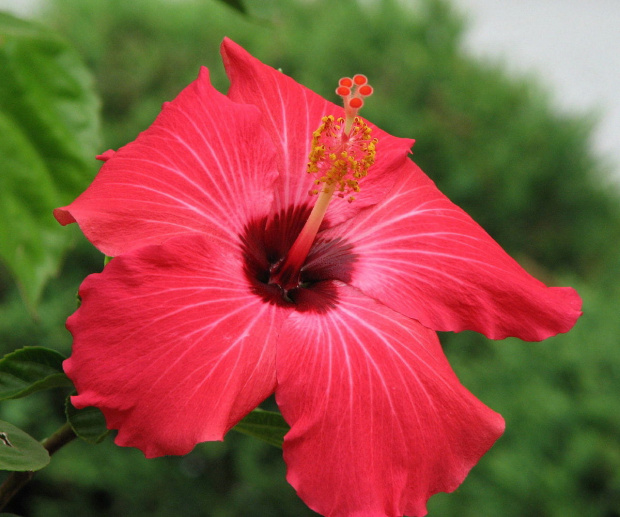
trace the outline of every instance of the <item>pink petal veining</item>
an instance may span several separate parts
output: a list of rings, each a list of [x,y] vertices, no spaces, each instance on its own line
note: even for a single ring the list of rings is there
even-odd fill
[[[172,239],[163,244],[147,246],[113,259],[102,273],[89,276],[80,289],[82,305],[69,319],[68,326],[74,337],[73,353],[64,365],[66,373],[75,383],[78,394],[72,401],[77,408],[93,405],[103,410],[110,428],[119,429],[117,444],[138,447],[149,457],[167,454],[186,454],[198,442],[222,439],[225,433],[272,392],[275,386],[275,341],[284,315],[277,306],[264,304],[248,290],[238,250],[234,246],[196,234]]]
[[[273,183],[276,177],[275,152],[268,136],[261,126],[262,115],[254,106],[233,102],[211,86],[207,69],[203,67],[198,78],[180,93],[175,100],[166,104],[154,123],[135,140],[115,153],[103,153],[106,161],[95,179],[85,192],[69,205],[55,210],[55,217],[64,225],[76,220],[87,238],[104,253],[113,256],[148,244],[159,243],[173,236],[197,231],[210,234],[213,227],[224,233],[240,231],[249,217],[266,213],[273,200]]]
[[[572,288],[547,287],[524,270],[478,225],[462,210],[447,199],[412,161],[402,169],[402,179],[381,203],[364,211],[342,225],[321,234],[323,240],[336,237],[348,239],[358,257],[351,283],[373,298],[435,330],[442,331],[475,330],[495,339],[515,336],[526,340],[537,341],[570,329],[581,314],[581,299]]]
[[[323,515],[331,517],[359,516],[372,517],[420,516],[426,514],[426,500],[437,491],[452,491],[460,484],[473,466],[503,432],[503,418],[480,402],[460,384],[444,356],[436,334],[418,323],[387,308],[344,284],[336,284],[337,307],[324,313],[293,313],[284,324],[278,346],[276,399],[283,415],[293,428],[285,437],[284,454],[288,469],[288,479],[309,506]]]

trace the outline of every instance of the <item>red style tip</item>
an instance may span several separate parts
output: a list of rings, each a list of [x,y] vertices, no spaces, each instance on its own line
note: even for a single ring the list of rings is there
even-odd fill
[[[342,96],[340,97],[345,97],[351,94],[351,90],[350,87],[344,86],[339,86],[336,90],[337,95]]]
[[[355,74],[352,78],[344,77],[339,80],[336,92],[343,100],[345,112],[344,124],[344,132],[348,135],[352,128],[359,109],[364,105],[364,98],[373,94],[373,89],[370,85],[366,76],[362,74]]]
[[[368,96],[372,95],[373,91],[373,89],[370,85],[366,84],[361,86],[360,86],[357,91],[360,95],[364,96]]]
[[[363,105],[363,101],[360,97],[355,97],[349,100],[349,107],[353,109],[360,109]]]

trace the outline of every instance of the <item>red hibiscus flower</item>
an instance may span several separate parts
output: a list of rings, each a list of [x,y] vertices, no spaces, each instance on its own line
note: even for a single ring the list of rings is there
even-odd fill
[[[549,288],[526,273],[468,215],[449,201],[408,157],[413,140],[396,138],[354,115],[371,89],[360,76],[342,81],[337,91],[346,100],[344,110],[249,55],[228,39],[221,48],[231,87],[226,96],[212,88],[206,68],[174,101],[166,104],[152,126],[127,146],[101,156],[106,162],[90,187],[71,204],[54,212],[61,225],[77,222],[88,239],[105,254],[115,257],[100,274],[89,275],[80,288],[81,306],[67,321],[75,343],[64,368],[77,387],[75,407],[96,406],[103,411],[109,427],[118,430],[117,444],[139,447],[147,457],[187,453],[199,442],[218,439],[272,393],[291,429],[283,441],[288,480],[310,507],[325,516],[380,516],[425,515],[427,498],[439,491],[453,491],[504,430],[503,418],[476,399],[459,382],[443,354],[435,331],[475,330],[495,339],[513,336],[535,341],[570,329],[580,314],[580,297],[570,288]]]

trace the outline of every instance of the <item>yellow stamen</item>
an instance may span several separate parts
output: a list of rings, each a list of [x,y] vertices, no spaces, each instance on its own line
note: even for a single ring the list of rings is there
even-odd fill
[[[325,184],[324,188],[333,187],[341,198],[353,192],[359,192],[359,180],[366,176],[375,159],[377,139],[371,139],[371,128],[359,117],[355,117],[350,130],[346,132],[342,126],[344,120],[340,118],[336,120],[333,115],[323,117],[320,127],[313,133],[312,145],[307,168],[307,172],[318,176],[315,180],[315,185]],[[321,189],[312,189],[310,193],[317,193]],[[351,196],[347,199],[351,201],[355,198]]]

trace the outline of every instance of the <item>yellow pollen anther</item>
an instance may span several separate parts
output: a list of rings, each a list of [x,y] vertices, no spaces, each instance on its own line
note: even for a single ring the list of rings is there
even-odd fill
[[[368,170],[373,164],[375,160],[377,139],[371,139],[371,128],[359,117],[355,117],[348,135],[344,130],[342,117],[336,120],[334,116],[330,115],[323,118],[320,126],[313,134],[312,145],[307,169],[308,173],[317,174],[316,185],[323,184],[323,191],[332,190],[336,192],[339,197],[344,197],[353,192],[359,192],[359,180],[367,175]],[[350,196],[348,200],[353,201],[354,197]],[[311,193],[318,192],[315,188]]]

